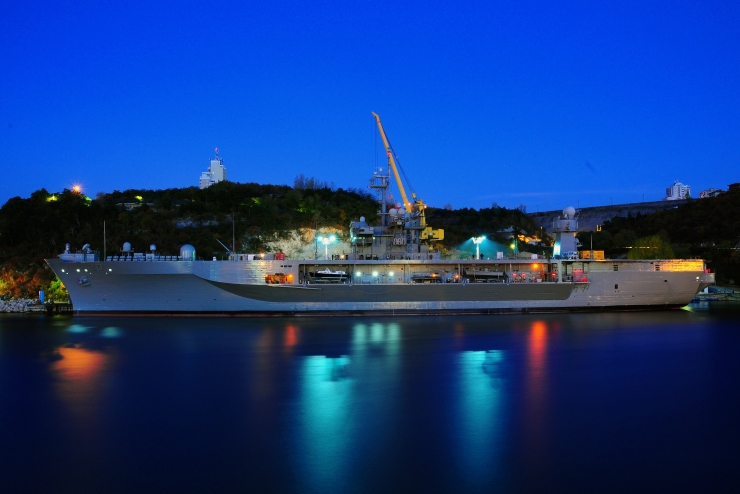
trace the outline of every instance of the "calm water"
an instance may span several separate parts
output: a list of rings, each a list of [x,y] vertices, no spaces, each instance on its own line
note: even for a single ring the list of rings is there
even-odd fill
[[[716,304],[669,312],[527,316],[367,318],[121,318],[0,316],[0,492],[211,492],[261,490],[292,492],[443,492],[454,491],[545,492],[718,491],[740,486],[740,305]]]

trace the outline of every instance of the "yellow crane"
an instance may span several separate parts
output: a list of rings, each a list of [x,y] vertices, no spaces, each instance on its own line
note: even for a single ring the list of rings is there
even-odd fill
[[[430,227],[426,227],[425,210],[426,207],[421,199],[417,199],[415,192],[410,188],[413,204],[409,202],[403,183],[399,174],[399,170],[400,164],[397,164],[394,158],[395,154],[388,139],[381,122],[379,115],[374,112],[372,112],[376,122],[387,153],[389,164],[394,174],[406,211],[411,212],[415,207],[418,211],[421,231],[420,236],[422,240],[430,240],[428,241],[441,240],[444,238],[444,230],[434,230]],[[404,172],[404,177],[408,180]]]
[[[389,164],[393,172],[403,200],[404,206],[407,211],[411,211],[412,207],[408,199],[402,182],[398,170],[390,143],[385,133],[379,116],[375,112],[371,112],[375,119],[382,139],[387,153]]]

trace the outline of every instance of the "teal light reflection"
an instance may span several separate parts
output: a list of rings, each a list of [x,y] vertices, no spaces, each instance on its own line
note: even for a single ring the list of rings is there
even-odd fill
[[[460,386],[459,416],[458,425],[459,434],[460,466],[465,477],[475,484],[483,484],[489,482],[491,477],[496,475],[500,465],[502,440],[503,380],[501,376],[505,358],[504,352],[499,350],[461,352],[459,356]]]
[[[90,328],[92,327],[88,327],[77,324],[73,324],[67,328],[67,332],[80,334],[81,333],[87,333]]]
[[[105,338],[120,338],[123,334],[122,330],[117,327],[106,327],[101,330],[99,336]]]
[[[365,324],[356,324],[353,328],[353,345],[364,345],[367,341],[367,328]]]
[[[302,437],[299,446],[303,477],[308,483],[307,490],[315,492],[325,490],[326,486],[331,485],[339,491],[346,491],[350,486],[338,486],[333,483],[338,479],[347,478],[344,471],[349,467],[352,455],[353,437],[357,432],[357,425],[352,407],[355,384],[349,373],[350,358],[346,356],[331,358],[324,356],[308,356],[303,361],[300,371],[302,379],[299,402],[299,433]]]
[[[383,324],[377,323],[371,324],[371,341],[374,343],[379,343],[384,341],[384,328]]]

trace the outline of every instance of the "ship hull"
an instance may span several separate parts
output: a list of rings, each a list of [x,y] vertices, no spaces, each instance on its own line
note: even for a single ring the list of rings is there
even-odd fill
[[[585,282],[471,283],[450,283],[320,284],[271,285],[259,281],[264,272],[274,271],[275,265],[270,264],[197,261],[123,263],[119,262],[70,263],[51,258],[48,263],[67,287],[76,313],[131,313],[277,315],[330,314],[425,314],[535,312],[658,309],[678,307],[688,304],[699,289],[708,284],[704,271],[594,271]],[[395,269],[403,269],[400,262]]]

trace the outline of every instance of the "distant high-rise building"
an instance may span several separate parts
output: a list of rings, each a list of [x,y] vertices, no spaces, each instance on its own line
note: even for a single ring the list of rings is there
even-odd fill
[[[218,147],[215,150],[215,158],[210,160],[210,165],[207,171],[202,172],[200,179],[200,189],[204,189],[216,183],[226,180],[226,169],[223,164],[223,159],[218,156]]]
[[[678,181],[675,181],[673,185],[666,189],[666,196],[663,200],[667,201],[676,200],[680,200],[685,199],[690,197],[690,186],[685,185]]]

